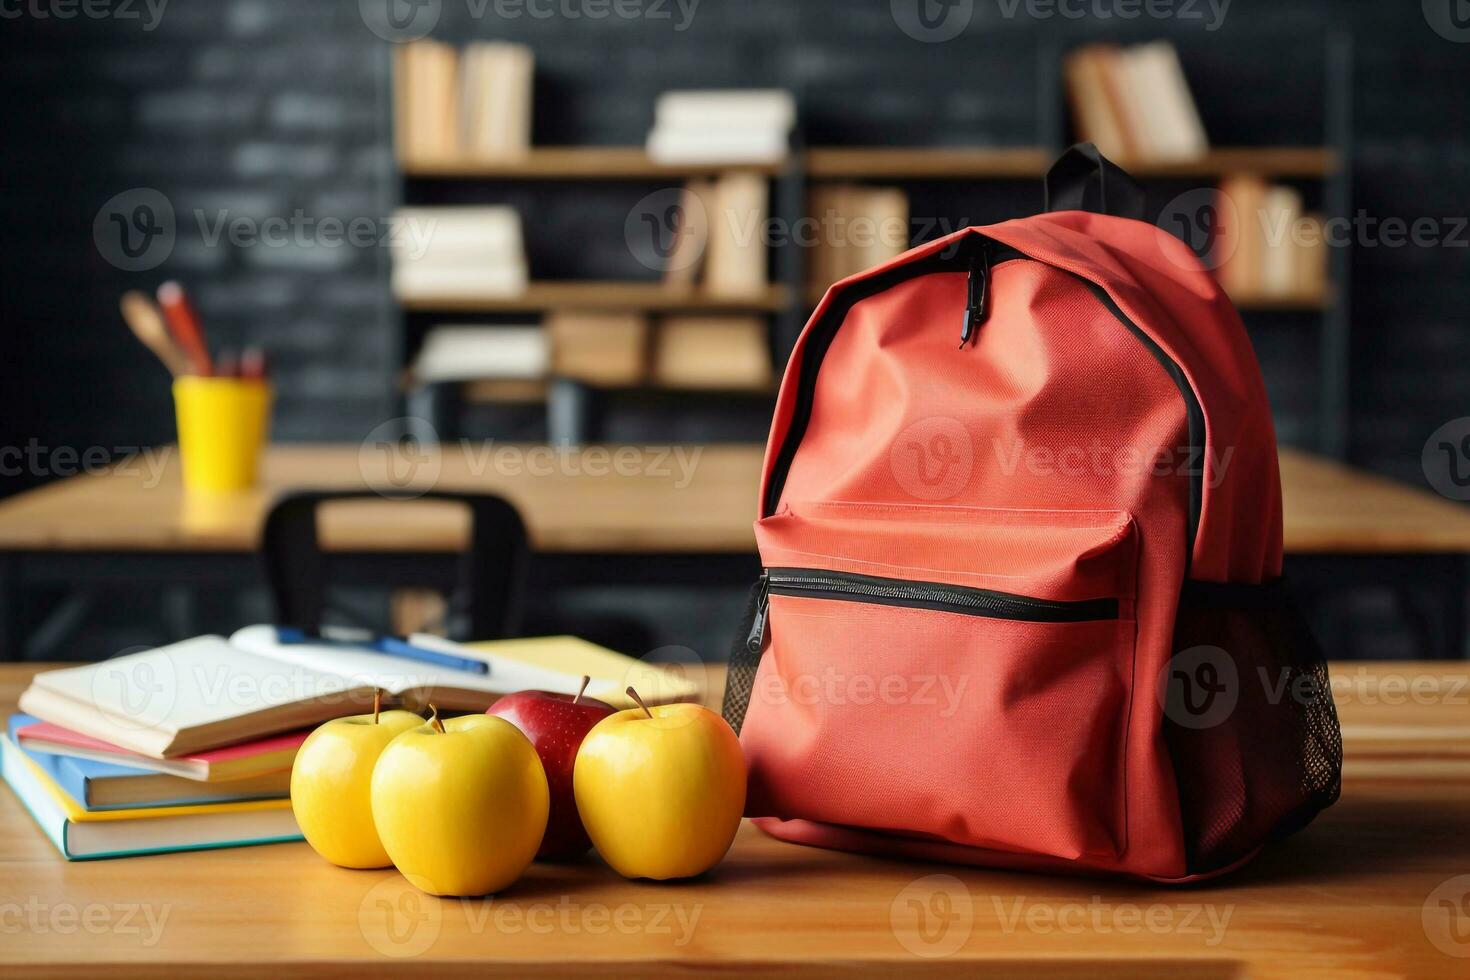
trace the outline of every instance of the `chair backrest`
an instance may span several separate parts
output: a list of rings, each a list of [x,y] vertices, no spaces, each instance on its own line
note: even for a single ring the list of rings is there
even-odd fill
[[[522,586],[528,551],[526,529],[516,509],[503,498],[487,494],[457,493],[395,494],[364,491],[306,491],[289,493],[276,501],[265,520],[261,548],[277,624],[311,630],[321,626],[331,556],[321,551],[317,531],[317,510],[322,503],[350,500],[397,500],[402,507],[413,501],[449,501],[467,506],[471,516],[470,541],[460,560],[457,582],[426,573],[426,564],[406,554],[377,556],[370,561],[354,560],[354,567],[368,572],[354,575],[350,584],[387,587],[411,585],[457,586],[458,596],[451,595],[451,622],[463,623],[463,639],[488,639],[513,635],[518,624]]]

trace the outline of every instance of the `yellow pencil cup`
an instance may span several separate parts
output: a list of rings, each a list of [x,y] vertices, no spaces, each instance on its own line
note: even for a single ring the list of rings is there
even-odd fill
[[[272,390],[269,384],[261,380],[192,376],[176,378],[173,384],[183,484],[189,493],[220,494],[249,489],[256,484],[260,455],[268,435]]]

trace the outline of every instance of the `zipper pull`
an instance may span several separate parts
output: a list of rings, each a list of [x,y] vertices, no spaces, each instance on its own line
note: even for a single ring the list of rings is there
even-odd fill
[[[746,640],[746,649],[753,654],[759,654],[764,646],[768,616],[770,583],[768,571],[763,570],[760,579],[760,584],[755,613],[749,633]]]
[[[979,327],[988,315],[988,294],[990,273],[989,242],[981,242],[979,246],[971,252],[967,293],[967,303],[962,328],[960,350],[973,341]]]

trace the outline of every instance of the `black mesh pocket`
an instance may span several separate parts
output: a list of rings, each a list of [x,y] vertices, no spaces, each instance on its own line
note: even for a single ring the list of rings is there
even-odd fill
[[[1216,870],[1247,856],[1263,842],[1299,830],[1339,796],[1342,746],[1325,660],[1320,649],[1280,581],[1259,586],[1186,582],[1175,626],[1174,654],[1158,688],[1165,714],[1164,733],[1174,763],[1190,874]]]
[[[749,638],[763,599],[764,578],[752,586],[744,615],[732,641],[721,713],[737,735],[741,732],[762,653],[759,637],[753,645]]]

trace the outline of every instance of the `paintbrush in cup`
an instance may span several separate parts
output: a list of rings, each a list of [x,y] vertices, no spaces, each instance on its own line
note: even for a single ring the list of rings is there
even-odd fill
[[[173,376],[179,376],[190,373],[188,358],[170,336],[160,310],[146,294],[132,289],[123,295],[120,302],[121,315],[130,329],[143,345],[156,355]]]

